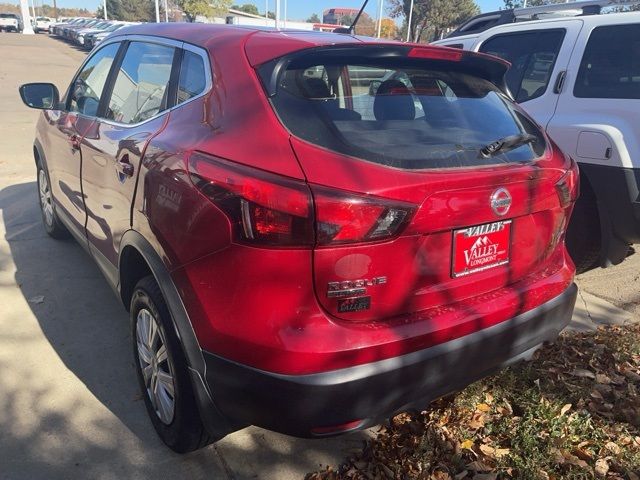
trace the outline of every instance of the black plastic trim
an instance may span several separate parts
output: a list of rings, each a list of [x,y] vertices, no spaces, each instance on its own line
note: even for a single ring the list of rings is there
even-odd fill
[[[235,429],[220,412],[212,398],[212,393],[203,380],[206,374],[206,366],[203,355],[184,304],[166,266],[151,245],[141,234],[134,230],[129,230],[122,236],[120,253],[128,246],[133,247],[142,255],[158,284],[165,300],[173,321],[175,332],[180,342],[187,361],[200,416],[208,432],[217,439],[221,438]]]
[[[338,425],[362,419],[359,429],[374,425],[398,412],[424,408],[433,400],[465,386],[516,360],[528,356],[543,342],[554,340],[562,329],[570,322],[577,294],[577,287],[573,283],[565,292],[541,306],[479,332],[436,346],[401,356],[363,365],[320,373],[295,376],[268,372],[234,362],[211,353],[204,352],[207,369],[207,383],[216,385],[216,402],[223,414],[236,421],[255,425],[279,432],[301,437],[313,437],[312,428]]]
[[[601,225],[601,232],[602,248],[600,265],[606,267],[620,263],[627,256],[630,244],[640,243],[640,168],[626,168],[585,163],[581,162],[579,165],[581,174],[589,181],[595,193]]]

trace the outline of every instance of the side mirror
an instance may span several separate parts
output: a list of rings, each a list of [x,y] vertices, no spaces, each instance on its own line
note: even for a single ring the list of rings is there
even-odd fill
[[[370,96],[374,96],[376,95],[378,90],[382,83],[382,81],[378,80],[374,80],[370,82],[369,90],[369,94]]]
[[[59,102],[59,93],[57,87],[50,83],[29,83],[20,86],[19,90],[22,101],[28,107],[36,109],[57,109]]]

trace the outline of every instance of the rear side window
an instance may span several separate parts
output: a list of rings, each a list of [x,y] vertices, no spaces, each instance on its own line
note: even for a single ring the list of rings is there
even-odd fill
[[[549,84],[557,56],[564,38],[565,29],[536,31],[498,35],[487,40],[480,48],[481,52],[497,56],[509,61],[512,65],[507,74],[507,83],[510,90],[517,102],[525,102],[541,96],[545,93]]]
[[[79,73],[71,86],[68,103],[68,110],[72,112],[77,112],[89,116],[96,116],[100,100],[106,81],[116,55],[120,47],[120,43],[112,43],[97,51],[87,62]]]
[[[537,127],[523,114],[490,82],[466,72],[460,66],[448,67],[448,63],[397,58],[361,59],[346,57],[338,53],[332,57],[322,56],[322,63],[315,63],[312,55],[301,56],[289,62],[285,69],[272,64],[261,67],[260,72],[264,85],[270,85],[274,75],[278,75],[275,93],[270,98],[282,122],[296,137],[337,152],[397,168],[414,169],[467,167],[482,165],[533,161],[544,152],[545,141]],[[535,141],[484,159],[478,151],[488,144],[505,137],[522,134],[535,135]]]
[[[185,49],[182,61],[177,95],[178,95],[177,103],[182,103],[204,92],[207,84],[207,79],[205,71],[204,59],[199,55]]]
[[[631,25],[616,25],[599,27],[595,28],[591,34],[583,56],[574,89],[575,97],[589,98],[640,99],[640,24]]]
[[[111,94],[105,118],[121,123],[130,124],[142,122],[156,115],[167,108],[168,89],[175,50],[174,48],[162,45],[139,42],[133,42],[129,45],[118,72]]]

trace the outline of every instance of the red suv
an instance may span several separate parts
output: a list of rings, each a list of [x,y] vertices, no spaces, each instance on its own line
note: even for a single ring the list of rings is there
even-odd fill
[[[344,34],[272,31],[217,25],[160,24],[119,29],[86,59],[61,101],[53,84],[23,84],[20,95],[28,106],[42,109],[34,146],[44,227],[55,238],[71,233],[93,257],[131,314],[137,372],[152,422],[166,444],[178,452],[194,450],[250,423],[301,437],[320,437],[368,427],[400,411],[425,407],[431,400],[460,388],[554,339],[570,320],[575,301],[574,268],[564,246],[565,228],[579,189],[577,167],[511,99],[503,77],[509,65],[497,58],[440,47],[375,41]]]

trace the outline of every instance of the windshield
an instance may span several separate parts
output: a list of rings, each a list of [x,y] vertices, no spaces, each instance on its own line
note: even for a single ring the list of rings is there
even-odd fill
[[[14,14],[6,14],[2,13],[4,14],[0,14],[0,18],[6,18],[17,19],[18,17]]]
[[[539,129],[490,82],[466,72],[460,65],[452,66],[454,62],[436,62],[403,58],[365,59],[361,62],[356,59],[323,56],[321,63],[313,62],[313,55],[297,57],[278,73],[276,88],[271,98],[274,107],[284,125],[297,137],[337,152],[394,167],[412,169],[464,167],[510,163],[525,163],[533,161],[544,153],[546,142]],[[535,136],[531,141],[489,156],[480,153],[486,146],[503,138],[522,134]],[[273,79],[275,63],[271,62],[259,69],[264,85]]]

